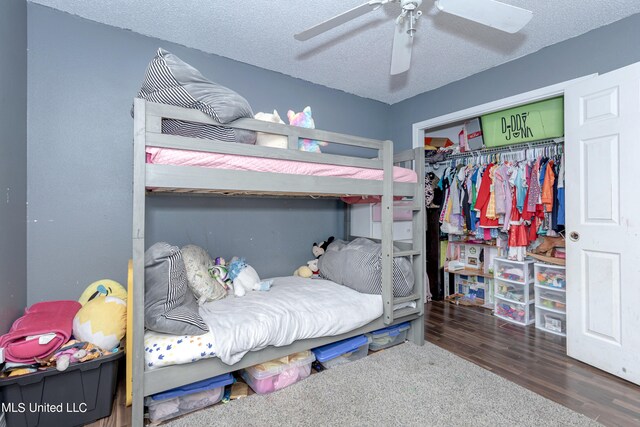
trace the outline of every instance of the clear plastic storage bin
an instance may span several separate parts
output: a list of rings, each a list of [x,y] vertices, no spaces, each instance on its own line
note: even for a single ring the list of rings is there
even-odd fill
[[[494,313],[496,316],[513,323],[523,325],[529,325],[535,321],[535,316],[534,301],[532,300],[528,303],[516,303],[503,299],[496,295],[495,298],[495,309]]]
[[[148,408],[149,420],[153,423],[158,423],[198,410],[217,403],[221,400],[225,386],[234,382],[232,374],[224,374],[219,376],[180,387],[150,396],[145,399],[145,404]]]
[[[410,327],[410,322],[405,322],[400,324],[395,325],[366,334],[366,336],[371,337],[371,342],[368,350],[377,351],[402,343],[406,340],[407,334]]]
[[[546,309],[557,311],[566,312],[566,293],[547,289],[545,288],[536,288],[536,306]]]
[[[536,328],[559,335],[566,336],[566,314],[548,310],[544,308],[538,307],[536,317],[537,315]]]
[[[510,281],[495,279],[495,286],[494,295],[497,297],[519,303],[528,303],[534,299],[534,289],[532,285],[528,284],[521,284]]]
[[[562,290],[566,289],[566,271],[564,266],[559,266],[540,263],[535,263],[535,277],[537,286],[555,289],[560,289]]]
[[[494,263],[494,277],[497,279],[511,281],[515,283],[526,284],[532,282],[534,277],[534,263],[532,260],[518,261],[510,260],[503,258],[495,258]]]
[[[312,352],[307,350],[302,352],[295,353],[288,356],[253,366],[242,370],[240,375],[254,391],[259,394],[264,394],[279,390],[297,382],[309,376],[311,371],[311,364],[316,359]]]
[[[317,359],[324,368],[329,369],[347,363],[363,358],[367,355],[371,338],[364,335],[360,335],[355,337],[326,345],[312,350]]]

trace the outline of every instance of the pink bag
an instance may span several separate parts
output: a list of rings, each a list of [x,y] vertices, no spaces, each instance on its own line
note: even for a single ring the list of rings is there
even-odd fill
[[[0,337],[0,348],[4,348],[5,358],[8,362],[27,363],[35,363],[35,358],[44,359],[57,350],[69,340],[72,334],[72,324],[75,316],[81,307],[80,303],[76,301],[66,301],[52,301],[36,303],[25,310],[25,315],[16,320],[7,334]],[[26,337],[36,337],[31,339]]]

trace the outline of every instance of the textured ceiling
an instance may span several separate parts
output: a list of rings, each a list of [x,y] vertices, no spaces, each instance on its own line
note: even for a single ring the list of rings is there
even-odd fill
[[[501,0],[506,3],[533,10],[533,19],[520,33],[506,34],[460,18],[436,12],[433,0],[424,0],[421,9],[424,13],[418,24],[410,72],[395,76],[389,76],[394,20],[401,10],[398,4],[389,4],[306,42],[293,40],[293,34],[367,1],[363,0],[328,0],[313,2],[306,0],[255,0],[250,2],[209,0],[30,0],[95,21],[141,33],[272,70],[350,93],[391,104],[531,53],[547,46],[640,12],[640,0]]]

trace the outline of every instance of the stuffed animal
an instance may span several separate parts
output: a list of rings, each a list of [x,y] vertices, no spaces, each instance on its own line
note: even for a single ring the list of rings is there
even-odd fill
[[[56,368],[59,371],[65,371],[71,363],[76,363],[86,356],[87,354],[86,350],[82,349],[71,348],[67,350],[65,350],[55,354]]]
[[[330,243],[334,242],[334,236],[330,236],[326,241],[323,241],[319,244],[315,242],[313,244],[312,248],[312,252],[316,259],[320,258],[325,252]]]
[[[308,261],[306,266],[302,266],[297,269],[293,274],[294,276],[298,276],[306,278],[309,278],[319,273],[318,266],[318,259],[314,259],[309,261]]]
[[[310,107],[306,106],[303,111],[299,113],[295,113],[291,110],[288,111],[287,115],[290,125],[314,129],[315,126]],[[320,146],[325,146],[329,144],[325,141],[322,141],[300,138],[298,144],[299,149],[303,151],[314,152],[321,153]]]
[[[283,135],[272,134],[260,132],[257,133],[256,145],[263,146],[278,148],[287,148],[288,144],[288,140],[287,136]],[[258,120],[276,123],[284,124],[277,111],[274,108],[273,114],[266,113],[260,112],[253,117]]]
[[[268,291],[274,279],[272,279],[261,281],[255,269],[246,263],[244,258],[234,258],[229,265],[229,277],[233,284],[234,293],[236,297],[241,297],[245,295],[247,290]]]
[[[210,267],[209,272],[210,276],[216,280],[220,285],[224,287],[228,294],[233,292],[233,287],[230,277],[229,279],[228,267],[224,258],[220,257],[216,257],[214,262],[214,266]]]
[[[73,320],[73,334],[76,339],[91,343],[105,350],[110,350],[117,347],[126,332],[126,302],[122,299],[111,296],[104,297],[100,296],[86,303],[77,313]]]
[[[103,279],[92,283],[84,290],[79,299],[80,304],[84,306],[88,301],[92,300],[98,296],[113,296],[125,300],[127,299],[127,291],[121,284],[115,281],[107,279]]]
[[[180,249],[184,263],[187,276],[187,284],[200,305],[204,304],[205,302],[217,300],[227,296],[226,288],[210,275],[210,269],[212,266],[211,258],[205,249],[195,245],[189,244]]]
[[[300,266],[295,272],[294,270],[293,276],[297,276],[305,278],[309,278],[313,276],[313,273],[310,267],[306,266]]]

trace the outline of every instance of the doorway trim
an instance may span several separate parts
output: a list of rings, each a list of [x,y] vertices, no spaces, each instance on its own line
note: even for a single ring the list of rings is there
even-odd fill
[[[599,74],[596,73],[559,83],[486,103],[415,123],[412,126],[412,148],[423,147],[423,133],[425,129],[430,129],[473,118],[498,111],[530,103],[564,95],[566,87],[578,82],[595,77]]]

